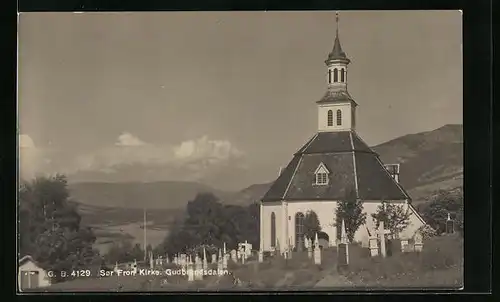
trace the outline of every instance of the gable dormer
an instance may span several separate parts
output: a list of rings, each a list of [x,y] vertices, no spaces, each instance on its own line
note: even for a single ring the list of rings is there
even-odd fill
[[[317,185],[328,185],[329,181],[329,176],[330,172],[327,168],[325,164],[321,163],[320,163],[314,173],[315,175],[315,180],[314,184]]]

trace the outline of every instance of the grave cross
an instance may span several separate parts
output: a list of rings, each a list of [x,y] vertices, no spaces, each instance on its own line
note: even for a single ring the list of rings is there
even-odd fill
[[[446,232],[447,234],[451,234],[454,233],[454,222],[451,218],[450,213],[447,214],[446,227]]]
[[[384,227],[384,221],[380,221],[379,227],[377,233],[379,234],[381,243],[380,245],[382,257],[386,257],[386,248],[385,235],[386,235],[390,234],[390,230],[386,230]]]

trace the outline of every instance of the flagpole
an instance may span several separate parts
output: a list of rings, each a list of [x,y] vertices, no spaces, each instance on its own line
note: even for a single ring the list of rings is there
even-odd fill
[[[146,235],[147,237],[146,222],[146,210],[144,207],[144,221],[143,225],[144,231],[144,261],[148,260],[147,259],[147,242]]]

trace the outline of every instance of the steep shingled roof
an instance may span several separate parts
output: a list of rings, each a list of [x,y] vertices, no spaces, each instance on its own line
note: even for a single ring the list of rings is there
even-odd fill
[[[408,195],[400,185],[396,183],[384,167],[377,154],[370,149],[359,137],[354,131],[344,131],[342,132],[319,132],[298,151],[290,162],[262,199],[263,202],[285,200],[338,200],[344,198],[349,190],[354,189],[361,200],[401,200],[410,199]],[[328,185],[314,185],[315,177],[314,172],[320,163],[324,164],[331,173]]]

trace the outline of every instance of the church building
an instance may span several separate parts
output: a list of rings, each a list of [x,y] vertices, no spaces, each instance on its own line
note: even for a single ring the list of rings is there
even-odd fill
[[[375,234],[375,226],[371,214],[376,212],[382,201],[403,205],[406,210],[411,212],[410,224],[398,237],[409,239],[413,237],[417,229],[426,224],[411,204],[411,198],[399,183],[399,164],[384,165],[378,155],[356,134],[356,109],[358,105],[348,91],[348,66],[351,62],[342,48],[339,39],[337,14],[337,27],[334,45],[325,62],[327,67],[327,91],[321,99],[316,102],[318,110],[318,129],[316,134],[299,149],[261,200],[260,211],[260,246],[263,251],[271,251],[279,245],[282,251],[288,244],[293,248],[304,248],[304,219],[309,211],[314,211],[319,219],[323,235],[330,246],[336,246],[339,233],[335,225],[337,203],[345,198],[350,192],[363,202],[363,211],[367,214],[365,225],[360,226],[355,235],[354,241],[367,245],[369,236]]]

